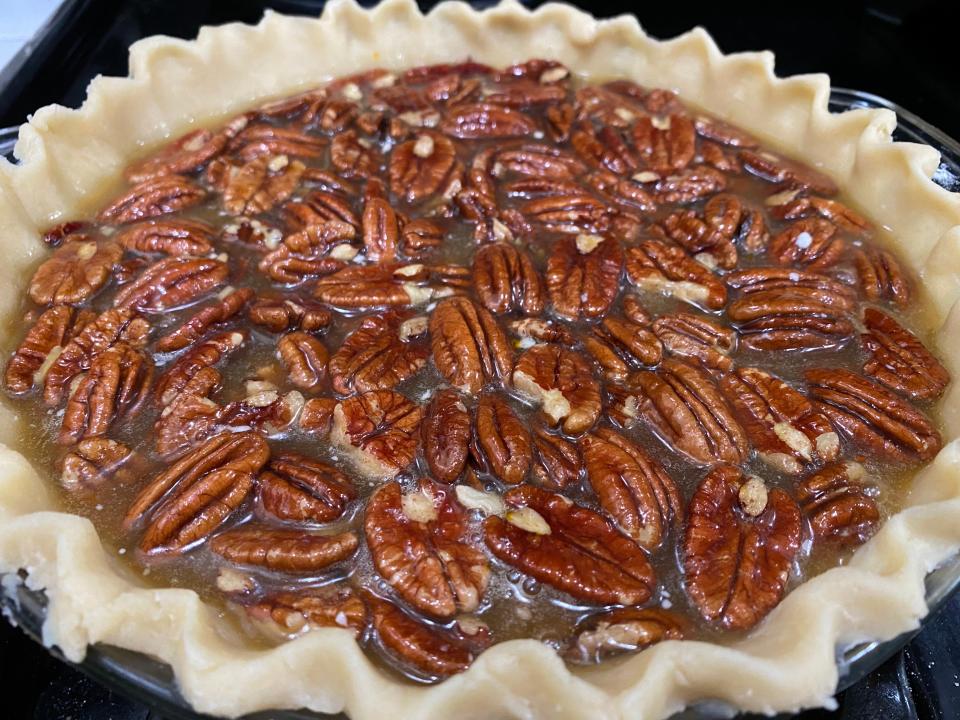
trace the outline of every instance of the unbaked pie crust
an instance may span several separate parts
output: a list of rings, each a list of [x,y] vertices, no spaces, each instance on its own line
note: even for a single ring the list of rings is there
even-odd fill
[[[0,267],[0,313],[6,333],[18,336],[17,305],[36,259],[45,251],[39,231],[60,221],[88,214],[104,199],[128,162],[149,147],[273,97],[296,93],[325,79],[378,67],[397,69],[465,58],[501,67],[531,57],[555,58],[589,79],[620,77],[677,91],[680,96],[830,175],[852,200],[895,238],[899,255],[924,282],[936,314],[941,357],[955,377],[960,368],[960,199],[931,182],[939,154],[930,147],[891,142],[896,117],[888,110],[827,111],[829,80],[824,74],[777,79],[771,52],[724,56],[701,28],[664,43],[647,37],[632,16],[602,22],[564,5],[546,5],[533,13],[508,0],[483,13],[451,1],[423,17],[412,0],[389,0],[369,11],[348,0],[333,0],[319,20],[268,14],[256,27],[237,24],[202,29],[194,42],[155,37],[138,42],[130,50],[130,78],[95,78],[79,111],[53,106],[41,109],[21,128],[16,165],[0,165],[0,231],[5,258]],[[467,671],[431,688],[415,686],[376,668],[345,630],[321,628],[271,650],[247,647],[192,590],[145,588],[108,554],[89,520],[54,511],[53,493],[21,454],[0,445],[0,573],[27,569],[29,587],[44,589],[50,600],[43,639],[77,662],[93,642],[145,652],[173,666],[183,696],[200,712],[231,716],[268,708],[303,708],[330,713],[344,711],[353,718],[420,717],[663,718],[687,705],[713,699],[748,711],[775,712],[829,704],[837,683],[836,648],[854,641],[888,639],[916,627],[925,613],[924,576],[960,547],[960,388],[954,383],[944,401],[944,449],[916,478],[905,509],[894,517],[844,566],[830,570],[795,589],[747,638],[728,647],[692,641],[664,641],[637,655],[591,667],[570,668],[549,648],[534,640],[505,641],[484,652]],[[17,419],[9,411],[0,416],[0,440],[13,441]]]

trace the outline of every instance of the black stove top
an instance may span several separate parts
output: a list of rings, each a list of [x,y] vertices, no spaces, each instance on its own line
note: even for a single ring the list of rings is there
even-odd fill
[[[812,72],[829,72],[834,85],[872,92],[905,107],[952,136],[960,139],[960,86],[953,42],[960,23],[960,4],[954,0],[872,0],[856,2],[810,0],[791,6],[771,2],[760,6],[736,1],[589,4],[579,1],[598,17],[635,11],[648,34],[668,39],[698,24],[708,28],[724,52],[771,48],[776,54],[778,75]],[[74,107],[81,103],[89,80],[97,74],[124,75],[127,69],[127,47],[139,38],[159,33],[186,38],[194,37],[200,25],[232,21],[257,22],[266,6],[287,13],[316,15],[323,2],[304,0],[67,0],[35,41],[29,53],[20,53],[0,74],[0,127],[20,124],[35,108],[55,102]],[[960,596],[955,596],[908,646],[859,683],[838,696],[837,711],[814,710],[794,716],[791,720],[952,720],[960,716]],[[0,696],[4,697],[5,718],[44,720],[163,720],[149,708],[116,694],[51,655],[6,623],[0,620]]]

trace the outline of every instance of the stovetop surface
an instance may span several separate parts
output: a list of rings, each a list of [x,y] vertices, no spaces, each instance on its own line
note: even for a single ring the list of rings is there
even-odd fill
[[[731,0],[709,3],[580,3],[599,17],[634,11],[648,34],[669,39],[697,24],[708,28],[724,52],[771,48],[776,54],[778,75],[812,72],[829,72],[834,85],[867,91],[885,97],[919,115],[951,136],[960,139],[960,83],[956,68],[956,28],[960,27],[960,1],[871,0],[856,2],[808,0],[799,5],[742,3]],[[29,53],[21,53],[0,74],[0,127],[20,124],[35,108],[55,102],[74,107],[81,103],[89,80],[97,74],[124,75],[127,69],[127,47],[138,39],[158,33],[191,38],[201,25],[232,21],[257,22],[266,6],[287,13],[316,15],[323,2],[306,0],[67,0],[32,44]],[[960,596],[955,596],[907,647],[858,684],[839,695],[836,711],[813,710],[793,716],[791,720],[953,720],[960,717]],[[4,697],[5,718],[44,720],[163,720],[146,706],[115,693],[52,656],[8,624],[0,620],[0,696]]]

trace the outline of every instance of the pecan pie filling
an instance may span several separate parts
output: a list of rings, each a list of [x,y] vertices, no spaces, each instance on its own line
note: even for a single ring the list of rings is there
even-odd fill
[[[28,283],[24,327],[5,367],[4,386],[21,423],[24,452],[60,482],[64,507],[91,518],[105,540],[146,582],[192,588],[236,620],[252,640],[274,643],[324,626],[346,628],[381,662],[416,680],[431,681],[462,671],[492,643],[527,637],[549,644],[572,663],[591,663],[670,639],[736,640],[761,621],[797,583],[843,561],[902,505],[912,476],[941,449],[937,404],[951,378],[924,342],[931,335],[921,293],[868,220],[843,202],[829,177],[760,146],[749,134],[686,106],[672,93],[621,80],[589,85],[553,61],[533,60],[501,70],[473,63],[363,73],[245,113],[216,128],[195,130],[126,169],[127,187],[93,218],[60,224],[43,237],[52,249]]]

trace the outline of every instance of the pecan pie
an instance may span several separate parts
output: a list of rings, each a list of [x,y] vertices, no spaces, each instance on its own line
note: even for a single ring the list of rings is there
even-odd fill
[[[682,647],[749,653],[758,626],[775,636],[790,605],[809,609],[808,587],[827,585],[905,507],[918,472],[935,473],[952,426],[941,402],[952,381],[937,342],[937,307],[880,217],[801,154],[773,149],[760,136],[698,108],[711,103],[626,77],[599,83],[587,69],[544,56],[490,64],[451,54],[447,62],[377,67],[313,85],[187,132],[124,164],[123,185],[97,209],[71,211],[41,233],[49,249],[30,269],[3,381],[24,450],[64,509],[90,519],[100,537],[148,587],[189,589],[222,612],[228,633],[271,657],[339,659],[340,678],[392,674],[407,698],[460,672],[478,688],[512,687],[503,659],[549,669],[554,697],[588,691],[555,684],[564,662],[586,677],[620,667],[610,687],[639,687],[643,671],[629,659],[647,650],[678,663]],[[358,698],[291,694],[264,699],[259,707],[296,703],[370,716]],[[686,699],[732,695],[698,674],[703,687]],[[259,706],[202,701],[203,709],[232,714]],[[470,11],[446,7],[429,25],[445,17],[480,23]],[[340,3],[329,24],[368,16]],[[419,18],[408,4],[393,1],[379,11]],[[521,24],[522,11],[508,6],[500,15]]]

